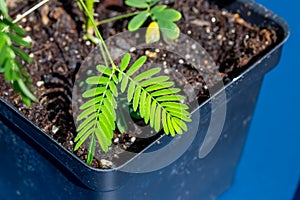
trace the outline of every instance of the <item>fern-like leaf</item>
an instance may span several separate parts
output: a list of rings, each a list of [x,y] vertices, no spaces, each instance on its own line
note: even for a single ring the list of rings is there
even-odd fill
[[[149,123],[152,128],[158,133],[163,126],[164,133],[173,135],[180,134],[184,131],[188,131],[185,123],[190,121],[188,107],[181,102],[185,97],[179,94],[180,89],[176,88],[170,88],[175,84],[169,81],[169,77],[157,75],[162,70],[159,68],[154,68],[146,71],[134,76],[141,68],[146,61],[146,57],[142,57],[137,60],[130,66],[130,54],[125,54],[121,62],[120,68],[115,68],[111,69],[107,66],[99,65],[96,68],[103,76],[90,76],[85,82],[93,87],[84,92],[82,96],[87,99],[80,107],[81,112],[77,118],[78,121],[82,121],[77,129],[78,134],[75,139],[76,144],[74,150],[77,150],[90,137],[90,143],[88,149],[87,163],[90,164],[93,160],[96,143],[96,137],[102,149],[106,152],[111,144],[113,136],[113,132],[116,128],[116,125],[124,131],[123,127],[116,115],[117,103],[115,99],[118,96],[117,83],[121,83],[121,93],[127,92],[127,102],[132,104],[134,113],[138,111],[141,117],[144,118],[145,123]]]
[[[159,68],[153,68],[137,75],[133,79],[132,77],[141,67],[146,61],[146,57],[142,57],[135,61],[132,66],[128,66],[130,59],[130,54],[126,54],[123,59],[120,70],[119,80],[121,83],[121,89],[123,93],[127,88],[127,99],[129,103],[133,100],[133,109],[134,111],[138,110],[144,119],[145,123],[149,123],[152,128],[157,132],[159,132],[162,126],[165,133],[173,136],[177,133],[180,134],[184,131],[187,131],[187,127],[185,123],[191,121],[188,110],[188,106],[180,102],[186,98],[178,93],[182,90],[175,88],[171,88],[175,83],[170,82],[168,76],[156,76],[162,70]]]
[[[90,145],[88,151],[88,155],[87,162],[89,165],[92,161],[95,149],[95,136],[103,151],[107,152],[112,140],[113,136],[113,132],[115,129],[116,114],[115,109],[117,108],[117,104],[115,99],[118,95],[116,84],[117,80],[113,70],[108,67],[101,65],[97,66],[97,70],[102,73],[102,76],[95,76],[89,77],[86,81],[87,84],[94,86],[96,86],[84,92],[82,96],[88,100],[83,104],[79,107],[82,111],[77,118],[78,121],[82,121],[78,127],[77,130],[78,133],[75,139],[76,145],[74,149],[76,151],[90,136]]]
[[[22,99],[25,104],[30,105],[32,101],[37,102],[36,98],[31,91],[33,87],[31,81],[29,74],[25,69],[19,62],[16,57],[18,57],[29,63],[33,61],[25,52],[20,49],[20,47],[30,47],[30,43],[29,43],[22,39],[26,32],[16,24],[12,22],[8,15],[6,5],[4,0],[0,0],[0,73],[4,73],[5,80],[13,85],[15,91],[21,93]]]

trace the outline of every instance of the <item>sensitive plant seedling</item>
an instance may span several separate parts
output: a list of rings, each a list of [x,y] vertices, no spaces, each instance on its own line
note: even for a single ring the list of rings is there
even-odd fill
[[[160,40],[160,31],[165,41],[172,41],[178,38],[180,31],[178,27],[174,22],[175,22],[181,19],[181,13],[173,9],[167,8],[167,5],[156,5],[160,0],[126,0],[125,3],[126,5],[140,9],[145,9],[140,11],[139,11],[118,16],[100,21],[96,24],[98,25],[110,22],[116,20],[125,19],[123,18],[134,17],[130,21],[128,25],[128,31],[135,31],[141,27],[146,21],[146,20],[150,18],[152,22],[148,25],[145,37],[146,43],[152,43]]]
[[[120,120],[116,118],[116,114],[115,110],[117,109],[116,98],[118,95],[117,84],[121,84],[121,92],[127,94],[127,102],[131,104],[134,112],[138,113],[139,117],[143,117],[146,123],[149,123],[157,133],[162,125],[166,134],[174,135],[187,129],[185,122],[190,121],[188,107],[179,101],[185,98],[177,93],[181,90],[170,87],[175,84],[169,81],[168,77],[164,76],[152,77],[160,72],[160,68],[155,68],[140,74],[133,78],[133,76],[146,61],[146,57],[139,58],[133,65],[129,66],[130,55],[126,54],[123,58],[119,68],[114,64],[102,38],[96,26],[92,16],[94,1],[88,1],[86,6],[81,0],[79,5],[82,5],[88,16],[87,29],[91,30],[91,23],[96,33],[97,37],[102,43],[101,48],[103,57],[106,64],[97,66],[97,70],[103,75],[100,77],[96,76],[90,77],[85,82],[96,87],[88,90],[83,94],[83,98],[91,98],[80,107],[82,111],[77,120],[83,120],[77,130],[79,132],[75,140],[77,143],[74,150],[76,150],[81,146],[86,139],[90,137],[90,142],[87,162],[91,163],[94,153],[96,143],[95,137],[104,151],[107,151],[112,139],[116,122],[119,131],[124,132],[120,124]],[[33,101],[37,101],[28,88],[30,85],[30,77],[21,64],[17,61],[16,56],[18,56],[26,62],[31,62],[32,60],[28,55],[19,48],[20,46],[29,47],[29,43],[23,40],[25,32],[9,18],[4,0],[0,0],[1,21],[0,26],[1,30],[0,35],[1,40],[0,47],[0,60],[1,72],[4,73],[5,79],[13,84],[15,90],[21,93],[24,101],[28,105]],[[149,8],[158,2],[149,2]],[[107,59],[108,57],[111,67],[110,69]],[[137,18],[141,17],[136,12]],[[44,0],[43,3],[48,1]]]
[[[180,31],[178,27],[174,22],[175,22],[181,19],[181,13],[173,9],[167,9],[167,5],[159,5],[153,6],[159,2],[159,0],[126,0],[125,3],[126,5],[142,9],[144,8],[147,10],[142,11],[130,20],[128,27],[128,31],[134,31],[140,28],[144,24],[146,20],[150,17],[152,21],[149,25],[147,29],[145,38],[147,43],[152,43],[160,40],[160,31],[166,41],[178,39]]]
[[[32,59],[28,55],[28,54],[21,50],[20,47],[30,47],[30,43],[24,40],[22,36],[25,36],[25,31],[11,20],[8,14],[8,10],[4,0],[0,0],[0,73],[4,73],[5,80],[13,85],[15,91],[20,93],[25,104],[29,106],[31,103],[31,101],[37,102],[36,97],[32,94],[31,89],[33,88],[30,76],[24,67],[17,58],[19,58],[28,63],[32,62]]]
[[[80,107],[81,112],[77,118],[80,123],[77,129],[78,134],[75,139],[76,144],[73,151],[77,151],[88,138],[90,139],[87,158],[87,163],[90,165],[93,159],[97,141],[104,152],[107,152],[109,147],[112,143],[114,130],[117,128],[118,118],[116,111],[118,109],[117,98],[120,94],[125,94],[127,103],[132,103],[133,111],[138,112],[140,116],[144,119],[145,123],[150,125],[157,133],[162,127],[165,134],[173,136],[187,130],[186,122],[191,122],[190,115],[188,111],[189,107],[180,102],[186,98],[179,94],[180,89],[172,87],[174,82],[169,81],[169,77],[158,75],[161,69],[159,68],[153,68],[138,74],[137,73],[146,61],[147,57],[143,56],[139,58],[131,65],[129,65],[131,58],[130,54],[126,53],[123,57],[119,66],[115,65],[104,41],[99,31],[92,15],[83,0],[79,0],[80,4],[93,25],[96,36],[100,41],[100,50],[104,61],[104,65],[97,65],[96,69],[102,76],[91,76],[86,79],[86,83],[92,87],[84,92],[82,96],[86,101]],[[152,5],[147,0],[147,5]],[[153,3],[158,1],[150,1]]]

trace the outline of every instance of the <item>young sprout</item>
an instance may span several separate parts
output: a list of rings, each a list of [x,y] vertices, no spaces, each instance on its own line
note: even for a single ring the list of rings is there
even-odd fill
[[[113,21],[122,19],[134,16],[130,21],[128,25],[128,31],[135,31],[144,25],[147,19],[151,19],[151,23],[147,27],[145,38],[147,44],[159,41],[161,33],[165,41],[171,41],[177,39],[179,36],[180,31],[178,27],[175,23],[181,19],[181,13],[173,9],[167,8],[167,5],[156,5],[160,0],[126,0],[125,3],[127,6],[134,7],[140,9],[145,9],[135,12],[129,13],[111,18],[103,20],[95,24],[99,25]]]
[[[160,0],[125,0],[125,4],[132,7],[140,8],[144,8],[146,9],[131,19],[128,25],[128,31],[134,31],[140,28],[146,21],[150,17],[152,22],[148,26],[145,37],[146,43],[152,43],[160,40],[160,31],[166,41],[178,39],[180,31],[178,27],[174,22],[175,22],[181,19],[181,13],[173,9],[169,9],[166,5],[156,5]]]
[[[171,87],[175,85],[168,76],[159,76],[160,68],[154,68],[138,73],[147,60],[147,56],[142,56],[130,64],[131,58],[130,54],[126,53],[123,57],[119,66],[114,63],[106,45],[89,10],[83,0],[79,0],[80,4],[93,25],[96,36],[101,42],[100,49],[104,59],[104,65],[100,65],[94,66],[101,75],[90,76],[86,79],[86,83],[91,87],[82,94],[84,102],[80,107],[81,112],[77,118],[80,123],[77,129],[78,134],[75,138],[76,146],[75,144],[74,151],[78,150],[85,141],[89,140],[89,146],[87,156],[87,163],[91,164],[95,151],[97,142],[104,152],[108,151],[114,135],[114,130],[118,129],[122,133],[126,128],[124,124],[125,119],[119,119],[117,99],[119,95],[125,96],[125,102],[132,105],[133,112],[139,112],[138,117],[143,118],[145,123],[150,125],[156,133],[163,129],[165,134],[173,136],[187,130],[186,122],[191,122],[190,118],[189,107],[181,102],[185,97],[179,94],[180,89]],[[152,6],[158,2],[157,0],[151,1],[132,0],[127,2],[137,7],[143,8],[147,5],[147,12],[142,12],[132,19],[130,26],[137,27],[143,25],[137,22],[140,17],[149,16],[155,17],[155,26],[162,28],[172,27],[172,21],[177,20],[180,16],[168,18],[172,20],[167,22],[158,19],[162,19],[162,13],[152,15],[150,12],[156,13],[155,10],[169,10],[160,6],[153,10]],[[163,29],[162,30],[163,36],[172,39],[176,38],[174,33],[171,34]],[[149,40],[154,42],[154,39]]]

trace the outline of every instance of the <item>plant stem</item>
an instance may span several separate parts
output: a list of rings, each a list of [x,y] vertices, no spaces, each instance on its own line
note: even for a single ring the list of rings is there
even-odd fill
[[[108,64],[106,58],[106,54],[108,58],[110,62],[110,63],[112,66],[113,70],[117,69],[116,65],[115,65],[108,49],[101,34],[100,33],[94,20],[94,18],[92,14],[89,11],[87,7],[83,1],[84,0],[79,0],[79,1],[81,4],[86,13],[86,14],[89,18],[94,28],[96,36],[98,37],[101,43],[100,45],[100,49],[106,66],[108,66]]]
[[[138,14],[141,12],[144,12],[142,11],[136,11],[138,12],[130,13],[129,13],[122,15],[117,16],[103,20],[100,21],[95,24],[98,26],[102,24],[108,23],[114,21],[126,18],[137,15]]]
[[[92,35],[93,35],[94,32],[92,22],[91,23],[92,19],[91,19],[87,16],[86,19],[87,17],[86,22],[86,33]],[[90,14],[91,12],[92,16],[94,12],[94,0],[86,0],[86,6]]]

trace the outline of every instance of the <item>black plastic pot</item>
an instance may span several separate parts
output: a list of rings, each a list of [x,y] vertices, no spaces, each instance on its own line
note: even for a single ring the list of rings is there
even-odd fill
[[[240,0],[221,5],[230,10],[237,11],[248,21],[258,25],[271,24],[278,28],[279,41],[277,45],[254,63],[243,73],[197,109],[193,116],[193,121],[189,126],[190,131],[198,129],[192,144],[182,156],[170,165],[157,171],[146,173],[130,173],[120,169],[127,166],[139,159],[139,154],[123,166],[112,170],[105,170],[95,169],[88,166],[70,152],[66,150],[42,130],[26,118],[12,106],[0,98],[0,150],[1,154],[0,177],[0,199],[163,199],[214,199],[231,185],[236,166],[239,160],[247,134],[264,75],[279,62],[282,46],[289,34],[288,26],[282,19],[260,6],[250,1]],[[199,153],[209,142],[206,135],[210,125],[210,120],[213,113],[217,112],[226,105],[226,114],[225,123],[220,137],[211,152],[203,158]],[[155,142],[148,147],[146,151],[150,152],[168,141],[170,137],[162,137],[159,144]],[[162,154],[148,160],[141,168],[152,162],[156,162],[172,155]],[[189,133],[177,138],[178,142],[189,137]],[[196,113],[200,114],[200,119],[195,119]],[[247,16],[249,9],[252,13],[251,17]],[[212,111],[212,102],[217,103]]]

